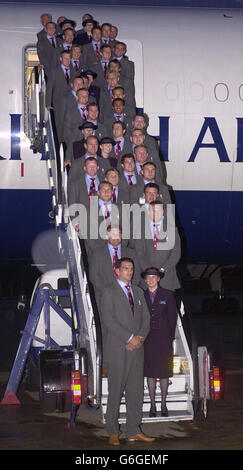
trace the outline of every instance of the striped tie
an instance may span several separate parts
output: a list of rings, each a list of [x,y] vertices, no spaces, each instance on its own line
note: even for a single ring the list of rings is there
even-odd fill
[[[120,141],[117,141],[116,144],[116,152],[115,150],[116,158],[120,157],[119,156],[119,153],[121,149],[120,148]]]
[[[95,191],[95,178],[90,178],[91,180],[90,188],[89,193],[89,197],[92,197],[94,195]]]
[[[132,176],[133,175],[128,175],[128,183],[129,185],[133,185]]]
[[[134,313],[134,303],[130,288],[130,285],[128,284],[126,285],[125,285],[127,292],[129,302],[133,313]]]
[[[157,246],[159,237],[159,225],[154,223],[153,225],[154,231],[154,249],[157,250]]]
[[[117,274],[115,270],[118,258],[118,247],[113,247],[114,252],[113,253],[113,268],[115,277],[117,280]]]
[[[69,69],[67,68],[65,68],[65,76],[67,84],[69,84]]]

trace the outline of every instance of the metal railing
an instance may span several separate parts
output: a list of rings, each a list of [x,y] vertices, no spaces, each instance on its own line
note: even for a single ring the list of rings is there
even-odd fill
[[[29,128],[27,133],[32,143],[38,136],[42,142],[42,152],[46,161],[56,228],[58,232],[58,246],[59,250],[67,260],[67,268],[70,287],[74,326],[76,333],[77,347],[86,348],[88,357],[89,375],[89,390],[90,406],[100,407],[102,387],[102,350],[101,327],[92,286],[86,276],[87,264],[87,259],[84,246],[79,239],[70,219],[67,201],[67,174],[64,168],[63,150],[58,145],[55,129],[54,115],[52,111],[47,111],[44,105],[45,101],[46,87],[43,70],[38,70],[38,79],[36,78],[36,66],[30,79],[35,81],[35,86],[30,86],[29,101],[28,107],[31,113],[35,115],[35,127],[32,123],[33,119],[29,119]]]

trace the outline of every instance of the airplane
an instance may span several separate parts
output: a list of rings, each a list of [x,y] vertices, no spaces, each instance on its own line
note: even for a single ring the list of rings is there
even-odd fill
[[[81,24],[81,16],[86,10],[101,22],[107,21],[118,26],[119,31],[118,38],[126,43],[129,59],[134,61],[136,72],[135,80],[137,109],[145,111],[149,119],[148,133],[158,138],[168,185],[173,190],[181,233],[186,243],[185,262],[191,265],[243,264],[243,218],[242,214],[243,198],[242,186],[243,176],[243,115],[242,111],[243,91],[241,60],[243,53],[242,29],[243,11],[232,1],[232,10],[199,8],[181,7],[175,8],[155,6],[151,8],[136,5],[122,6],[113,5],[101,6],[54,3],[30,4],[16,3],[0,4],[1,67],[0,108],[0,208],[2,227],[0,238],[0,259],[4,262],[15,260],[31,260],[31,249],[34,241],[40,232],[53,229],[50,195],[45,161],[42,154],[33,152],[27,135],[28,123],[28,112],[26,102],[27,84],[32,66],[38,63],[36,49],[37,33],[41,28],[39,20],[43,12],[50,11],[54,20],[61,15],[67,16]]]

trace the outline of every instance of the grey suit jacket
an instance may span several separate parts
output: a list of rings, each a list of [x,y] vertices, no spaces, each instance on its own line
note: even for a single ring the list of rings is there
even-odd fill
[[[121,75],[134,81],[135,75],[135,73],[134,62],[125,57],[126,58],[122,57],[124,58],[120,59],[121,69]]]
[[[64,140],[67,146],[69,145],[72,135],[75,129],[83,124],[85,120],[83,120],[80,112],[78,108],[78,104],[76,101],[76,107],[74,106],[67,107],[65,111],[64,120],[63,140]]]
[[[70,206],[73,204],[82,204],[86,207],[89,208],[90,204],[90,200],[88,192],[85,178],[85,174],[81,174],[79,178],[75,179],[72,183],[73,184],[68,184],[68,205]]]
[[[103,291],[105,287],[114,281],[114,273],[112,261],[109,250],[107,245],[104,247],[94,250],[90,258],[89,267],[89,277],[94,286],[96,297],[97,303],[99,307],[100,304],[101,297]],[[129,248],[121,243],[121,257],[129,257],[133,259],[135,267],[132,284],[138,285],[140,281],[140,269],[135,251],[135,250]]]
[[[61,48],[62,46],[62,41],[58,38],[56,38],[56,48],[53,47],[45,34],[41,39],[37,41],[37,52],[39,59],[41,65],[43,65],[45,72],[47,76],[50,74],[50,70],[58,65],[58,55],[57,50]]]
[[[83,61],[83,57],[81,53],[81,56],[79,60],[78,68],[77,71],[75,67],[72,62],[72,60],[70,66],[72,70],[74,75],[77,76],[79,76],[83,71],[87,70],[87,66],[86,65]]]
[[[131,188],[135,187],[137,183],[132,185],[129,185],[127,180],[123,172],[124,171],[121,171],[119,181],[119,187],[125,192],[129,194],[129,202],[130,200],[130,194]],[[138,181],[138,176],[135,170],[136,181]]]
[[[112,136],[112,127],[113,123],[117,121],[115,117],[113,111],[112,114],[108,117],[107,115],[106,118],[105,117],[104,122],[107,128],[109,137],[110,136]],[[132,117],[126,114],[128,113],[124,112],[123,115],[123,123],[125,124],[127,132],[130,133],[132,128]]]
[[[128,192],[123,190],[118,183],[118,195],[117,202],[116,200],[117,205],[124,204],[130,204],[130,199],[129,194]]]
[[[123,171],[120,165],[120,161],[122,156],[129,153],[133,153],[132,150],[132,146],[130,140],[127,140],[125,137],[123,147],[120,151],[118,155],[118,157],[116,157],[116,144],[113,148],[110,155],[112,157],[117,158],[117,168],[120,172]],[[110,137],[112,137],[113,138],[112,134]]]
[[[106,84],[102,89],[101,87],[100,100],[100,119],[102,123],[107,117],[112,115],[113,113],[111,97],[109,92],[107,82]],[[119,84],[124,87],[125,95],[125,104],[131,109],[135,111],[136,109],[136,105],[134,91],[132,88],[127,87],[126,83],[123,84],[121,80],[120,79]]]
[[[138,178],[137,185],[134,185],[134,187],[131,187],[130,194],[130,204],[139,203],[140,198],[143,198],[144,190],[144,181],[143,179],[140,175]],[[167,186],[161,183],[156,182],[157,185],[158,183],[159,189],[159,199],[165,204],[171,204],[171,200],[168,188]]]
[[[59,142],[61,142],[63,137],[63,126],[65,107],[65,102],[64,95],[69,92],[70,88],[67,82],[64,74],[60,64],[58,64],[56,68],[51,69],[48,78],[47,86],[46,91],[46,106],[53,106],[54,108],[55,120]],[[71,77],[72,80],[72,74]]]
[[[160,232],[161,238],[160,243],[163,247],[163,243],[165,243],[164,249],[154,249],[154,243],[153,238],[147,239],[145,237],[145,224],[143,216],[141,222],[141,237],[137,239],[133,239],[133,245],[135,249],[142,271],[151,266],[165,269],[165,274],[159,284],[166,289],[173,290],[180,288],[180,284],[176,272],[176,266],[180,259],[181,255],[181,248],[180,237],[176,226],[167,227],[167,239],[162,240],[162,227]],[[166,243],[173,237],[172,233],[174,233],[175,241],[173,248],[166,248]],[[132,226],[136,226],[135,222]]]
[[[72,161],[74,160],[73,155],[73,144],[74,142],[82,140],[84,137],[81,130],[79,128],[80,124],[78,122],[78,125],[75,125],[71,131],[71,133],[70,137],[68,141],[67,149],[65,153],[65,160],[69,160]],[[103,124],[99,123],[98,122],[98,126],[94,134],[99,140],[99,142],[102,138],[107,136],[107,132],[105,127]]]
[[[134,316],[127,298],[117,281],[115,281],[105,288],[101,300],[101,310],[100,310],[104,344],[104,357],[108,364],[112,363],[121,366],[124,364],[127,354],[131,354],[134,360],[139,360],[143,361],[143,346],[133,351],[126,351],[126,345],[132,334],[142,336],[145,338],[148,334],[150,329],[150,315],[145,300],[143,292],[139,287],[133,285],[132,289],[134,300]]]
[[[93,70],[93,67],[98,64],[98,60],[94,51],[92,43],[88,43],[83,46],[83,61],[89,69]]]
[[[77,178],[78,180],[82,174],[83,176],[85,172],[84,171],[85,157],[84,155],[80,157],[82,158],[75,159],[73,160],[68,176],[68,184],[73,184],[73,183]],[[109,160],[107,160],[99,156],[98,155],[97,160],[99,166],[98,175],[100,182],[104,180],[105,178],[105,173],[110,167]]]

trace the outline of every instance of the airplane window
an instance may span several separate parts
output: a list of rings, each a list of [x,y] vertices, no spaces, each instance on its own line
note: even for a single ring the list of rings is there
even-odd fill
[[[223,83],[219,83],[215,85],[214,92],[215,97],[217,101],[224,102],[228,100],[229,96],[229,90],[227,85]]]
[[[179,95],[179,89],[177,83],[175,83],[169,82],[171,83],[167,83],[165,87],[165,92],[166,98],[170,101],[175,101],[178,99]]]
[[[243,101],[243,84],[241,84],[239,88],[239,96],[242,101]]]

